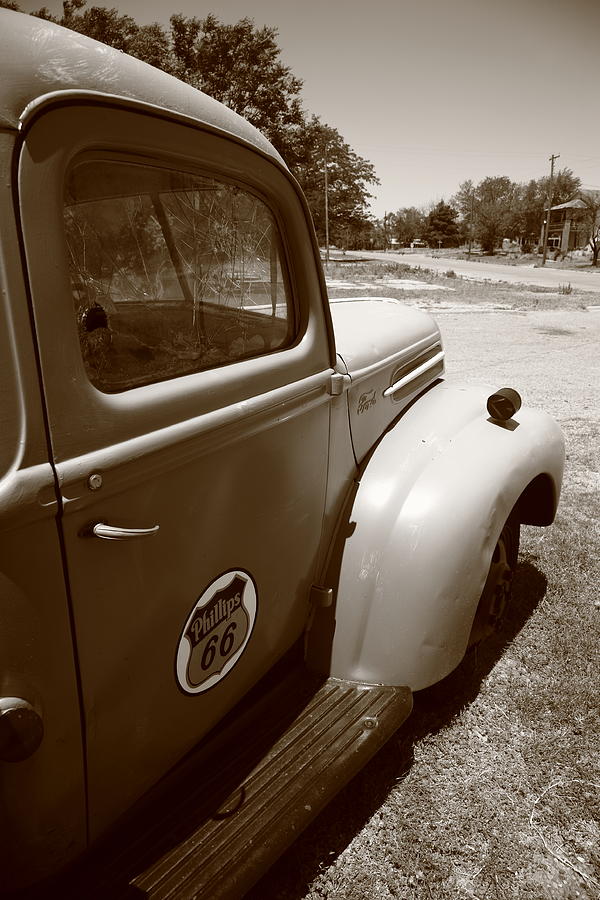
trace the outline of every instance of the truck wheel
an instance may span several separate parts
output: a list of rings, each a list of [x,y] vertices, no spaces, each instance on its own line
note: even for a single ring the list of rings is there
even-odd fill
[[[493,554],[488,574],[475,616],[469,640],[469,647],[479,643],[493,633],[499,626],[505,614],[511,599],[513,578],[517,563],[520,535],[520,523],[514,511],[513,511],[504,525]]]

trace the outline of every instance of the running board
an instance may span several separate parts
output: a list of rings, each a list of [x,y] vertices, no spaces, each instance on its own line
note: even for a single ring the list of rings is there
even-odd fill
[[[78,878],[62,895],[92,898],[150,898],[156,900],[232,900],[243,896],[342,787],[361,769],[408,717],[412,707],[412,694],[407,687],[374,686],[329,679],[307,691],[306,673],[295,685],[285,680],[267,700],[261,700],[256,708],[237,717],[237,739],[211,753],[213,758],[190,759],[180,768],[175,791],[166,779],[168,802],[152,806],[115,834],[93,866],[91,858]],[[286,720],[282,730],[280,713]]]

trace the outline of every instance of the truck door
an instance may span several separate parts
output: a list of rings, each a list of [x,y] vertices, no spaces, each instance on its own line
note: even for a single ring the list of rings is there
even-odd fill
[[[328,440],[330,357],[317,272],[301,205],[286,175],[268,158],[221,135],[137,111],[79,104],[46,110],[25,134],[20,166],[20,204],[54,462],[61,494],[61,523],[72,603],[84,706],[91,836],[97,835],[207,733],[302,633],[317,556],[324,505]]]
[[[49,459],[34,344],[15,219],[10,174],[15,136],[6,131],[0,133],[0,167],[5,174],[0,184],[0,714],[0,891],[15,889],[43,876],[85,849],[85,796],[80,718],[69,609],[57,521],[57,503],[54,475]]]

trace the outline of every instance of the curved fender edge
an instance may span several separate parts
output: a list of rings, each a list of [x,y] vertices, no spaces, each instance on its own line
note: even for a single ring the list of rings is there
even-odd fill
[[[410,407],[376,446],[352,492],[335,543],[324,583],[334,588],[334,604],[316,611],[308,643],[307,664],[338,678],[375,683],[408,685],[414,692],[442,679],[459,664],[466,650],[471,626],[497,540],[508,515],[522,497],[526,498],[524,521],[548,524],[553,520],[561,487],[565,445],[558,424],[543,411],[523,408],[509,422],[499,423],[487,418],[486,401],[491,389],[440,382]],[[531,509],[532,501],[543,499],[546,511],[541,516]]]

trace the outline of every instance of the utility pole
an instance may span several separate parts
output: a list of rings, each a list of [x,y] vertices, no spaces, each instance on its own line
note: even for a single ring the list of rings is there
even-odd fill
[[[469,229],[468,260],[471,256],[472,245],[473,231],[473,216],[474,196],[474,192],[472,189],[470,196],[470,206]]]
[[[553,154],[550,158],[551,165],[549,189],[548,194],[548,205],[544,227],[543,252],[541,266],[544,266],[547,258],[547,245],[549,229],[550,212],[552,207],[553,199],[553,190],[554,164],[555,160],[559,158],[561,154],[555,155]]]
[[[328,269],[329,263],[329,220],[328,197],[328,170],[327,147],[327,142],[324,149],[325,184],[325,226],[326,248],[326,255],[325,259],[326,265],[326,269]]]

